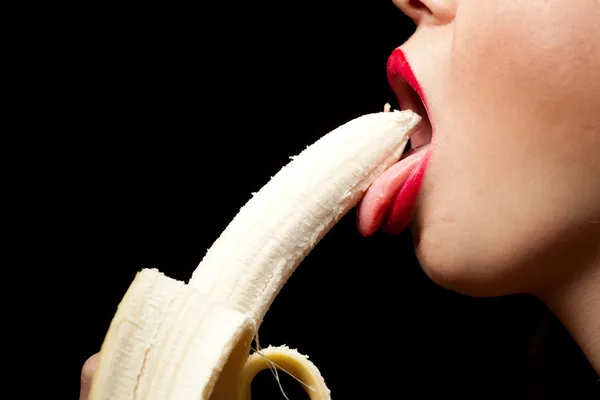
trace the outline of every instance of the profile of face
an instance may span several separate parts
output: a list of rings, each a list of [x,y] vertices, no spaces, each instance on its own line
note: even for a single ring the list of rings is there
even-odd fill
[[[433,132],[423,180],[410,225],[415,237],[415,248],[422,267],[431,279],[442,286],[471,295],[482,296],[541,291],[571,274],[576,265],[584,265],[600,252],[600,32],[596,24],[600,17],[600,2],[595,0],[570,1],[552,0],[394,0],[395,4],[416,23],[417,27],[413,36],[400,46],[423,92]]]

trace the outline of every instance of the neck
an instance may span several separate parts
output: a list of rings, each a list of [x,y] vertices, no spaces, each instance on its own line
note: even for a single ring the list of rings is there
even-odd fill
[[[539,296],[566,328],[582,350],[596,372],[600,374],[600,255],[592,265],[582,268],[567,279]]]

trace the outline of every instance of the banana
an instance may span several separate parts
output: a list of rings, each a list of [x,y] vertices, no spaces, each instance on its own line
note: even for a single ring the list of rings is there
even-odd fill
[[[304,386],[311,399],[330,399],[330,391],[327,387],[323,378],[319,370],[312,362],[308,360],[308,356],[301,354],[295,349],[291,349],[285,346],[270,346],[249,356],[242,370],[242,374],[239,381],[239,388],[242,399],[250,399],[250,389],[252,380],[261,370],[277,368],[282,370],[294,377]],[[280,387],[285,396],[284,389]]]
[[[221,371],[237,377],[248,355],[247,349],[251,342],[256,327],[247,316],[220,303],[180,281],[169,278],[155,269],[143,269],[136,276],[119,305],[100,350],[98,368],[94,376],[89,399],[208,399]],[[225,390],[221,389],[222,398],[235,399]],[[231,368],[224,368],[229,360]],[[236,352],[236,346],[242,347]]]
[[[332,131],[309,146],[284,167],[247,202],[209,249],[187,283],[169,278],[155,269],[144,269],[137,274],[118,307],[101,348],[99,361],[90,392],[90,400],[217,399],[250,400],[250,381],[260,370],[273,367],[285,370],[303,383],[311,399],[330,399],[329,390],[317,368],[305,356],[284,346],[267,348],[249,355],[252,342],[269,307],[295,269],[326,233],[351,209],[360,201],[366,190],[376,178],[399,159],[410,136],[422,119],[410,110],[389,112],[387,104],[384,112],[367,114],[350,121]]]

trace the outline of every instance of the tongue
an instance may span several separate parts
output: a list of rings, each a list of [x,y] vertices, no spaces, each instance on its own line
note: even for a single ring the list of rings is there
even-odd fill
[[[366,237],[371,235],[377,231],[384,224],[383,229],[391,233],[395,233],[399,229],[403,229],[408,221],[409,215],[411,210],[409,210],[411,201],[402,201],[403,191],[402,189],[410,176],[423,159],[425,152],[420,152],[401,160],[377,178],[367,191],[358,208],[358,228],[360,233]],[[406,210],[400,208],[405,205]]]

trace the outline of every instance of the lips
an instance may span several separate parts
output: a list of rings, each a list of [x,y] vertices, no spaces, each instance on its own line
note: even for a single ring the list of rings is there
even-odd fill
[[[421,87],[414,74],[402,50],[396,48],[389,58],[387,65],[388,80],[394,91],[401,110],[411,109],[423,118],[418,131],[413,134],[410,139],[411,149],[402,156],[399,162],[382,174],[371,186],[367,191],[358,208],[357,222],[359,231],[363,236],[370,236],[380,229],[388,233],[400,233],[408,226],[412,217],[415,204],[419,193],[430,154],[430,145],[433,130],[428,113],[428,105]]]

